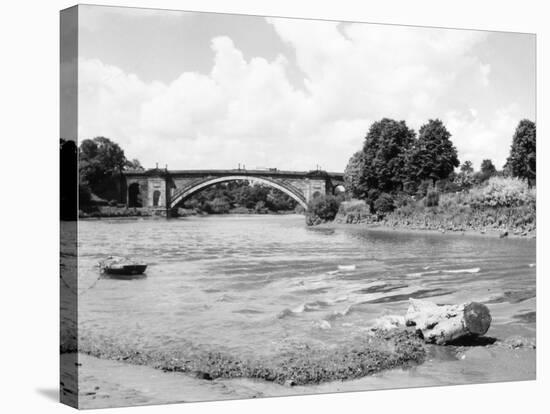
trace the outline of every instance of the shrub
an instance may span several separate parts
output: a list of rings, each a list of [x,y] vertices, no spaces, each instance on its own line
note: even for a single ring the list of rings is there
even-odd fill
[[[441,193],[448,193],[457,192],[461,190],[461,187],[453,180],[457,179],[453,177],[455,179],[449,179],[441,180],[437,181],[437,182],[435,186],[437,190]]]
[[[386,193],[382,193],[376,200],[374,203],[374,208],[377,213],[383,213],[381,214],[392,212],[395,208],[395,206],[393,198],[390,194]]]
[[[527,181],[521,179],[508,177],[499,177],[495,176],[490,178],[484,186],[475,188],[470,191],[470,203],[476,207],[514,207],[529,204],[535,204],[536,200],[536,190],[533,188],[529,188]]]
[[[439,201],[440,195],[439,191],[435,190],[429,190],[424,200],[424,203],[426,207],[435,207],[439,205]]]
[[[187,200],[183,203],[184,208],[189,209],[195,210],[196,209],[200,209],[201,205],[201,203],[195,198],[191,198]]]
[[[212,201],[208,203],[210,208],[211,212],[215,214],[225,214],[229,212],[230,206],[228,202],[225,198],[217,197]]]
[[[257,202],[254,208],[254,212],[257,214],[265,214],[269,211],[268,210],[264,201],[261,200]]]
[[[433,188],[433,184],[432,180],[423,180],[418,186],[416,194],[419,198],[424,198],[427,194],[428,191]]]
[[[243,206],[239,206],[239,207],[232,208],[230,212],[233,214],[246,214],[250,213],[249,209]]]
[[[322,221],[330,221],[334,219],[339,209],[340,204],[338,199],[332,195],[328,195],[324,196],[322,195],[311,200],[308,204],[308,215],[318,216]]]
[[[411,196],[404,192],[401,192],[394,195],[394,204],[396,208],[399,208],[407,206],[414,202],[414,200]]]
[[[346,215],[352,213],[358,213],[364,215],[370,214],[370,207],[366,202],[362,200],[353,199],[348,201],[344,201],[340,203],[339,214]]]

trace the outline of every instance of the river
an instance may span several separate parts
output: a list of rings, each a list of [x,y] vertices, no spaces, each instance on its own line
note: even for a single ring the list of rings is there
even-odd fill
[[[316,229],[305,227],[302,215],[229,215],[172,219],[80,220],[78,238],[79,256],[79,335],[96,339],[98,344],[115,343],[128,349],[150,350],[160,354],[184,347],[196,350],[218,351],[246,358],[269,359],[298,347],[309,346],[319,349],[334,349],[345,346],[371,328],[375,319],[385,314],[404,314],[410,297],[423,298],[440,303],[459,303],[473,300],[487,303],[494,318],[488,335],[501,339],[514,335],[535,337],[536,240],[502,239],[488,237],[413,233],[367,229],[361,226]],[[97,262],[108,255],[132,256],[149,264],[145,277],[132,280],[98,278]],[[486,373],[462,371],[452,377],[456,383],[490,381]]]

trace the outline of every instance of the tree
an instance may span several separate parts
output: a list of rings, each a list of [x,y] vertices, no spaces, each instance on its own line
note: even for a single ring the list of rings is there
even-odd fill
[[[510,171],[513,176],[525,179],[527,179],[531,186],[536,180],[536,124],[530,120],[524,119],[519,122],[515,132],[509,156],[505,165],[505,170]]]
[[[319,224],[320,222],[331,221],[335,218],[340,206],[340,201],[337,197],[330,195],[321,195],[310,200],[308,204],[308,208],[306,216],[306,224],[309,225]]]
[[[490,159],[484,159],[481,164],[481,165],[480,169],[483,174],[491,176],[495,174],[497,170],[496,169],[496,168]]]
[[[143,167],[138,159],[134,159],[130,160],[127,160],[125,164],[125,169],[130,170],[140,171],[144,171],[144,167]]]
[[[110,178],[116,173],[120,173],[127,162],[123,151],[120,146],[109,139],[104,137],[95,137],[97,138],[83,140],[79,149],[79,168],[80,182],[90,187],[93,192],[98,189],[102,185],[104,181]]]
[[[428,179],[432,180],[433,185],[438,180],[446,179],[460,163],[457,156],[457,151],[450,139],[451,135],[440,119],[430,120],[419,129],[419,137],[415,145],[410,154],[409,171],[411,179],[417,182]]]
[[[496,175],[497,171],[496,168],[490,159],[484,159],[481,164],[479,174],[475,174],[477,175],[477,179],[479,182],[483,182],[487,180],[491,177],[495,175]]]
[[[473,165],[471,161],[467,160],[468,161],[463,162],[460,167],[460,172],[466,174],[471,174],[474,172]]]
[[[376,189],[385,192],[391,192],[403,189],[403,184],[407,177],[406,156],[415,142],[415,132],[408,128],[405,122],[385,118],[372,124],[366,137],[363,148],[363,168],[356,190],[357,194],[366,195],[370,189]]]
[[[221,197],[216,197],[215,199],[208,203],[212,213],[219,214],[225,214],[229,212],[230,206],[228,202],[225,198]]]
[[[345,187],[347,192],[354,197],[359,198],[364,198],[364,194],[360,194],[360,184],[361,178],[363,171],[364,166],[363,153],[362,151],[357,151],[350,159],[345,169],[344,174],[344,179]]]

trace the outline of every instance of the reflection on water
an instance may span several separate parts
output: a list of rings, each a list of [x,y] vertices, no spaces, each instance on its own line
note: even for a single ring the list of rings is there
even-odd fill
[[[404,233],[368,230],[358,227],[324,230],[306,229],[302,216],[219,216],[170,220],[117,220],[83,221],[79,223],[79,334],[136,344],[159,352],[187,344],[212,349],[224,349],[240,355],[272,355],[300,343],[312,343],[325,347],[344,345],[370,326],[374,318],[391,313],[405,313],[409,297],[426,298],[439,303],[457,303],[473,299],[487,303],[493,315],[493,325],[488,335],[499,337],[503,332],[535,335],[535,267],[535,240],[510,240],[452,235]],[[149,264],[145,278],[133,280],[102,279],[89,290],[98,276],[97,261],[109,255],[135,257]]]

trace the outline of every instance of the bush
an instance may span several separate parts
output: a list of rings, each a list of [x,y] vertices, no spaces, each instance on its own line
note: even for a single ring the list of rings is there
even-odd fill
[[[212,201],[208,203],[210,209],[212,213],[217,214],[225,214],[229,212],[230,206],[228,202],[225,198],[219,197],[217,197]]]
[[[439,191],[435,190],[429,190],[424,200],[424,203],[426,207],[435,207],[439,205],[440,194]]]
[[[257,202],[254,208],[254,212],[257,214],[266,214],[268,213],[268,209],[266,207],[266,203],[263,201],[261,200]]]
[[[396,208],[399,208],[407,206],[414,202],[414,200],[411,196],[404,192],[401,192],[394,195],[394,204]]]
[[[246,214],[250,213],[249,209],[243,206],[239,206],[239,207],[232,208],[230,212],[233,214]]]
[[[433,184],[432,180],[423,180],[419,185],[417,189],[416,195],[417,195],[419,199],[424,198],[427,194],[429,190],[433,188]]]
[[[472,189],[469,194],[471,206],[480,207],[514,207],[536,203],[536,190],[529,187],[527,181],[521,179],[508,177],[491,177],[484,186]]]
[[[352,199],[353,200],[345,201],[341,202],[340,204],[338,213],[344,215],[352,213],[357,213],[363,215],[370,214],[370,207],[366,202],[362,200]]]
[[[383,214],[391,212],[395,209],[395,204],[393,198],[390,194],[384,193],[382,193],[376,200],[374,203],[374,209],[377,213],[381,213]]]
[[[441,180],[437,181],[435,186],[437,190],[441,193],[450,193],[457,192],[461,190],[461,187],[454,180],[448,179],[444,179],[446,180]]]
[[[338,212],[340,204],[339,200],[335,197],[331,195],[322,196],[322,195],[311,200],[308,204],[308,215],[312,215],[317,217],[324,221],[332,221],[335,217]]]

